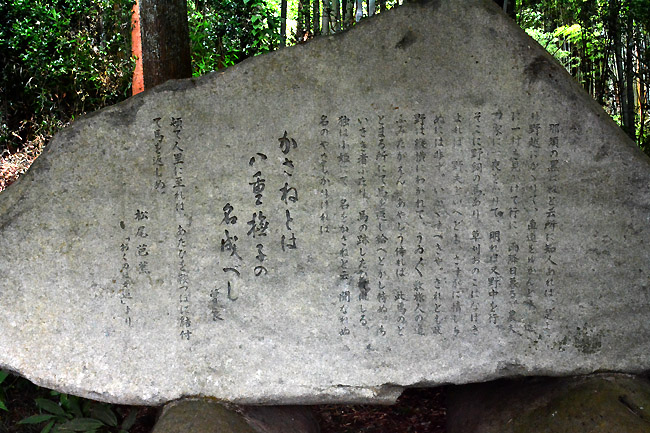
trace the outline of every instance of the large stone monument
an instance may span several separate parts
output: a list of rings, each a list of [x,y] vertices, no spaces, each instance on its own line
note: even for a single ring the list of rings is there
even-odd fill
[[[434,0],[407,5],[362,23],[349,32],[249,60],[236,67],[198,79],[172,82],[82,119],[58,134],[27,175],[0,196],[0,364],[48,387],[110,402],[157,404],[185,396],[209,396],[240,403],[392,402],[404,387],[480,381],[516,375],[567,375],[601,371],[638,372],[650,369],[650,161],[541,47],[529,38],[489,0]]]

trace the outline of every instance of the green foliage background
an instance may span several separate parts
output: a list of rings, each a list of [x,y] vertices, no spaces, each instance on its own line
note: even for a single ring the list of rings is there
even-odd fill
[[[198,7],[194,1],[188,1],[188,17],[190,32],[193,74],[197,76],[226,67],[231,66],[247,58],[276,49],[279,45],[279,38],[280,20],[274,8],[263,0],[210,0],[201,3]]]
[[[132,0],[2,0],[0,4],[0,16],[4,20],[0,29],[0,152],[14,151],[37,142],[41,145],[55,132],[77,116],[123,100],[131,95],[131,78],[135,62],[131,55],[130,41]],[[650,108],[648,101],[650,74],[650,0],[516,0],[515,15],[519,25],[556,57],[646,152],[650,155]],[[280,44],[280,0],[188,0],[188,7],[193,73],[197,76],[235,64],[249,57],[276,49]],[[297,36],[292,34],[300,15],[297,8],[308,14],[302,28],[307,31],[314,19],[308,16],[314,9],[309,0],[289,0],[287,40],[295,43]],[[632,69],[636,93],[634,126],[625,125],[625,74]],[[614,54],[622,54],[631,41],[634,58],[625,71]],[[343,8],[343,1],[321,0],[320,9],[332,11],[332,5]],[[393,0],[384,4],[389,8],[398,6]],[[311,28],[311,32],[318,34],[320,30]]]
[[[517,0],[516,15],[518,24],[552,54],[605,109],[612,117],[645,152],[650,156],[650,106],[648,97],[650,92],[650,0]],[[625,106],[631,107],[633,115],[625,125]]]
[[[0,15],[4,22],[0,29],[0,56],[3,60],[0,72],[1,105],[0,146],[18,147],[39,136],[49,136],[79,114],[95,110],[123,99],[129,95],[131,73],[134,63],[130,53],[130,0],[74,0],[56,1],[34,0],[6,0],[0,2]]]

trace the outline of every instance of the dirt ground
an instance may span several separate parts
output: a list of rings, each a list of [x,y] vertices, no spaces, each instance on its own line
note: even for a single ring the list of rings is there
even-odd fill
[[[326,405],[313,407],[318,418],[322,433],[445,433],[446,411],[444,404],[444,389],[440,388],[433,389],[407,389],[398,400],[397,404],[389,406],[361,405]]]

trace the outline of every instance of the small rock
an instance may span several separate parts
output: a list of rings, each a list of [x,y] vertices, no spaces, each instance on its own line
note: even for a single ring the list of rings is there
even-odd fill
[[[239,407],[221,404],[213,400],[189,399],[170,403],[164,408],[160,418],[154,428],[153,433],[284,433],[288,432],[297,433],[319,433],[319,428],[317,422],[309,410],[305,407],[293,406]]]
[[[598,375],[596,376],[564,379],[536,378],[521,380],[503,380],[481,384],[449,387],[447,433],[582,433],[609,433],[613,432],[650,433],[650,382],[644,378],[625,375]]]

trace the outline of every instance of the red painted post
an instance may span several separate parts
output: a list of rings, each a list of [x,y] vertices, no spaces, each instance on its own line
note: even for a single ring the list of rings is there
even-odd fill
[[[136,58],[136,63],[132,81],[132,95],[136,95],[144,90],[144,82],[142,58],[142,47],[140,23],[139,0],[136,0],[133,7],[132,20],[132,55]]]

